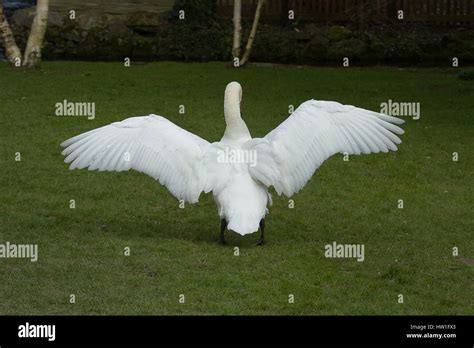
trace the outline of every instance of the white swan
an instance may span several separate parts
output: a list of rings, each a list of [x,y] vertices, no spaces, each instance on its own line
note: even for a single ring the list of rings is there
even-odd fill
[[[240,114],[242,91],[240,83],[232,82],[226,86],[224,104],[226,128],[223,138],[219,142],[211,143],[179,127],[161,116],[153,115],[130,118],[80,134],[62,143],[66,163],[71,163],[70,169],[83,168],[102,171],[123,171],[133,169],[147,174],[166,186],[175,197],[190,203],[197,203],[201,192],[213,192],[221,222],[220,242],[225,243],[224,232],[226,228],[243,235],[262,230],[258,245],[264,242],[264,219],[272,200],[267,190],[272,185],[278,194],[290,197],[304,186],[324,160],[337,153],[362,154],[395,151],[401,142],[396,134],[403,134],[403,130],[394,124],[403,124],[400,119],[355,107],[334,102],[310,100],[303,103],[282,123],[263,138],[252,138],[248,129]]]

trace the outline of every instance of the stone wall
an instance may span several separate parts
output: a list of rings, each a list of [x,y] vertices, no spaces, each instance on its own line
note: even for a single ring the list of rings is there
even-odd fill
[[[50,0],[50,9],[48,19],[48,25],[43,53],[46,59],[93,59],[110,60],[133,53],[133,46],[144,46],[142,41],[155,34],[166,22],[166,17],[172,9],[174,0],[129,0],[121,2],[117,1],[95,0]],[[10,20],[13,31],[19,45],[24,47],[35,13],[35,6],[14,11]],[[71,18],[72,9],[75,17]]]
[[[215,15],[215,9],[205,7],[205,3],[212,4],[212,0],[186,1],[194,7],[186,8],[186,20],[178,20],[173,7],[174,1],[161,0],[128,0],[120,5],[103,0],[51,0],[51,8],[43,53],[45,59],[66,59],[119,61],[129,56],[132,60],[150,61],[163,60],[188,61],[229,61],[232,44],[232,20]],[[454,28],[448,30],[420,25],[379,25],[360,30],[356,27],[324,26],[308,23],[295,23],[285,26],[262,23],[259,27],[252,54],[251,61],[259,62],[325,65],[340,65],[344,57],[350,58],[351,64],[360,65],[385,64],[404,65],[447,65],[453,57],[458,57],[463,65],[474,64],[474,31],[466,29]],[[19,45],[24,48],[34,14],[34,7],[15,11],[11,19],[12,27]],[[243,21],[243,39],[248,37],[251,21]],[[74,20],[69,17],[71,10],[76,11]],[[178,0],[180,9],[185,1]],[[133,2],[138,6],[129,6]]]
[[[50,0],[50,7],[52,11],[60,13],[66,13],[70,10],[73,9],[77,11],[93,11],[97,13],[112,15],[120,15],[132,13],[137,11],[158,14],[171,10],[174,4],[175,0],[114,0]]]

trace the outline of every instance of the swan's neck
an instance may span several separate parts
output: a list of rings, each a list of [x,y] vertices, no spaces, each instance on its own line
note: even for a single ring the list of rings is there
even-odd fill
[[[239,85],[239,88],[230,88],[226,89],[224,101],[224,112],[225,116],[226,128],[224,135],[223,140],[236,141],[245,141],[251,139],[250,133],[245,123],[241,117],[240,108],[241,90]]]

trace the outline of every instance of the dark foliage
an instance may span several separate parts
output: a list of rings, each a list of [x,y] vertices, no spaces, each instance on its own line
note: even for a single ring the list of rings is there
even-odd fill
[[[159,60],[194,61],[230,61],[233,28],[231,20],[219,18],[216,14],[216,4],[214,0],[178,0],[171,14],[165,17],[158,17],[145,12],[138,12],[121,21],[105,22],[98,21],[93,28],[83,29],[79,21],[58,25],[50,25],[47,32],[44,53],[45,59],[119,60],[129,56],[132,60],[152,61]],[[402,65],[440,65],[447,66],[454,56],[464,65],[474,64],[474,30],[446,29],[436,29],[413,25],[380,25],[361,30],[356,28],[337,25],[329,26],[320,26],[308,23],[282,26],[263,23],[259,26],[250,61],[259,62],[322,65],[341,65],[344,58],[349,58],[351,65],[372,65],[377,64]],[[23,23],[31,23],[15,13],[13,24],[16,37],[20,46],[24,45],[29,30]],[[252,22],[244,20],[242,37],[244,46]],[[184,10],[185,18],[179,19],[179,10]]]
[[[217,8],[217,0],[176,0],[174,7],[170,14],[170,20],[174,22],[183,20],[179,18],[180,11],[184,11],[185,18],[187,25],[200,26],[206,26],[211,25],[216,20]]]

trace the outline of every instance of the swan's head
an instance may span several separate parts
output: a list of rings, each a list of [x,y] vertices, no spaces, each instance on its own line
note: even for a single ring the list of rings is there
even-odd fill
[[[229,83],[226,87],[225,91],[224,104],[224,108],[225,118],[227,125],[231,124],[237,120],[241,120],[240,109],[240,104],[242,97],[242,89],[241,85],[237,82],[234,81]]]
[[[229,83],[228,83],[225,90],[225,99],[228,100],[234,100],[238,99],[239,104],[240,103],[242,99],[242,89],[241,85],[238,82],[234,81]]]
[[[240,104],[242,97],[242,88],[239,83],[234,81],[229,83],[226,87],[225,91],[224,106],[224,110],[226,126],[226,130],[223,139],[227,141],[246,141],[251,139],[250,133],[244,121],[242,120],[240,110]]]

